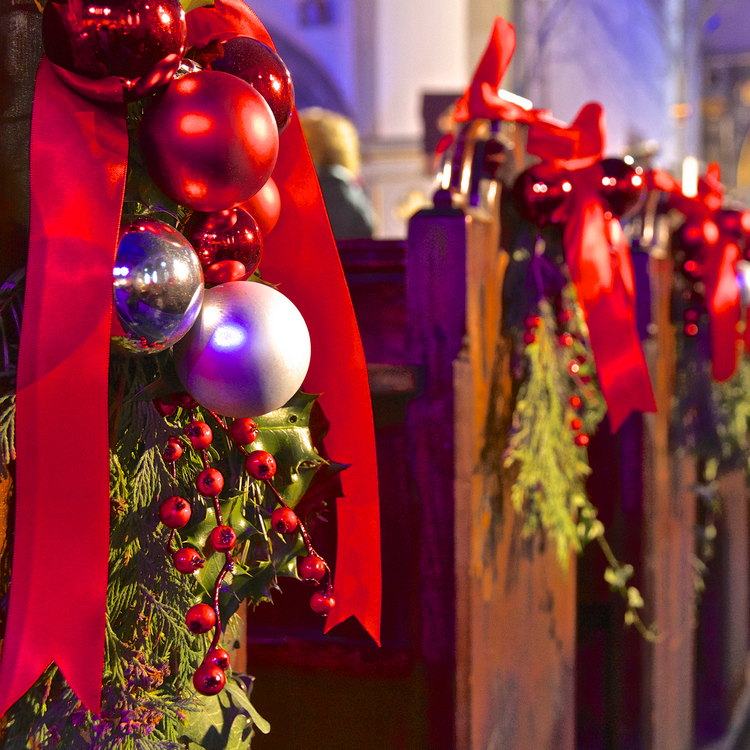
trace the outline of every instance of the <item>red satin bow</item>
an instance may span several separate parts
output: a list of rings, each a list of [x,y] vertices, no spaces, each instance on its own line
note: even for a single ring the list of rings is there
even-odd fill
[[[632,411],[653,412],[656,406],[648,370],[636,326],[633,272],[628,245],[619,221],[603,208],[600,189],[603,172],[598,163],[603,151],[605,135],[604,111],[599,103],[587,103],[570,126],[561,126],[548,118],[538,119],[530,123],[527,142],[527,152],[540,157],[553,168],[563,170],[572,187],[561,209],[565,223],[563,239],[567,262],[587,323],[601,390],[607,404],[612,432],[616,432]]]
[[[737,341],[739,337],[737,330],[742,314],[740,293],[735,274],[735,263],[740,257],[739,249],[731,233],[725,230],[718,216],[723,200],[723,187],[720,182],[720,167],[712,162],[707,168],[706,175],[698,179],[698,191],[695,197],[685,196],[676,180],[660,170],[654,170],[647,175],[647,183],[651,189],[658,189],[669,193],[669,206],[678,210],[686,216],[686,229],[689,229],[696,247],[695,259],[699,275],[705,287],[705,298],[708,312],[712,371],[713,378],[719,382],[728,380],[735,372],[737,360]]]
[[[12,579],[7,625],[0,664],[0,716],[23,694],[53,660],[88,709],[99,712],[103,662],[109,533],[109,492],[107,379],[112,296],[112,275],[126,175],[128,140],[120,79],[92,81],[64,71],[43,58],[37,74],[31,140],[31,226],[23,326],[18,369],[17,414],[16,514]],[[381,595],[380,540],[375,444],[366,367],[350,298],[307,148],[296,115],[282,136],[280,154],[273,177],[281,192],[282,216],[266,244],[263,271],[300,308],[310,331],[314,355],[305,385],[310,392],[322,392],[321,403],[332,425],[326,443],[335,459],[352,464],[342,479],[350,494],[338,502],[338,544],[335,587],[337,606],[328,618],[327,630],[353,614],[379,644]],[[214,8],[198,8],[187,15],[190,43],[245,34],[272,43],[256,16],[239,0],[216,0]]]

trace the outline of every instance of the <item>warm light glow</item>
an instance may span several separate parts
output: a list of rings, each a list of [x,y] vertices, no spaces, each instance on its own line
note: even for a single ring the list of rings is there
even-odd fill
[[[634,160],[633,156],[628,154],[624,156],[623,160],[626,164],[630,165],[634,165]]]
[[[698,161],[696,157],[690,156],[684,159],[682,167],[682,192],[687,197],[696,197],[698,192]]]
[[[708,244],[714,244],[718,241],[719,235],[719,228],[713,221],[705,220],[702,225],[703,236]]]
[[[745,232],[750,232],[750,211],[742,211],[740,217],[740,224],[742,228]]]
[[[500,97],[511,103],[515,104],[525,110],[528,111],[532,109],[532,102],[525,98],[503,89],[499,89],[498,94]]]
[[[572,184],[568,181],[567,180],[562,183],[561,188],[564,193],[570,193],[572,190]]]
[[[635,174],[631,179],[631,182],[634,187],[640,187],[643,183],[643,178],[639,175]]]

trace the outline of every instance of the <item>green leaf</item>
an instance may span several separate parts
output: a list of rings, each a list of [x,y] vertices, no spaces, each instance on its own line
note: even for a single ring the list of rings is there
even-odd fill
[[[197,8],[204,7],[213,7],[214,3],[214,0],[181,0],[181,4],[186,14],[187,13]]]

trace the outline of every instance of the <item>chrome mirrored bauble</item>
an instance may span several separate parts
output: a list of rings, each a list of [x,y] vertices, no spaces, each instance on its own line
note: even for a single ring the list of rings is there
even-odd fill
[[[260,416],[283,406],[301,386],[309,366],[311,351],[309,332],[301,313],[289,299],[271,287],[257,282],[235,280],[206,290],[200,316],[190,331],[174,350],[177,372],[185,388],[203,407],[230,417]]]
[[[119,344],[131,351],[141,353],[152,353],[170,347],[186,334],[199,314],[203,298],[204,286],[200,263],[190,244],[179,232],[169,225],[154,219],[140,218],[122,225],[113,274],[115,311],[127,336],[116,339]]]

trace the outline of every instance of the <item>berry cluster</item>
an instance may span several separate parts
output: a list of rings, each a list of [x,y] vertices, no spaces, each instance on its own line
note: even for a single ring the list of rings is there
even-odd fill
[[[215,552],[225,554],[224,564],[214,584],[212,606],[204,603],[196,604],[188,610],[185,620],[190,632],[197,635],[214,630],[213,638],[205,658],[193,677],[194,688],[203,695],[214,695],[222,690],[226,681],[225,672],[229,667],[229,654],[219,646],[222,626],[218,599],[225,577],[234,570],[233,552],[238,538],[231,526],[224,524],[219,499],[225,483],[221,472],[209,464],[208,448],[213,442],[213,429],[204,421],[194,418],[184,427],[184,437],[170,436],[162,456],[176,482],[177,476],[176,463],[183,455],[187,443],[201,457],[202,469],[195,477],[195,486],[199,494],[213,504],[217,525],[209,535],[210,548]],[[317,613],[326,615],[335,607],[330,570],[324,559],[315,552],[305,525],[285,502],[272,483],[277,468],[275,458],[265,450],[249,451],[245,448],[254,442],[258,434],[258,426],[252,418],[236,418],[228,426],[223,418],[213,412],[209,412],[245,458],[245,468],[252,479],[265,483],[279,504],[271,516],[271,526],[279,534],[290,534],[300,530],[308,555],[298,558],[298,573],[302,580],[319,583],[327,576],[327,584],[310,599],[311,608]],[[189,524],[192,514],[190,500],[180,496],[169,496],[160,503],[159,520],[171,531],[166,546],[176,568],[181,573],[188,575],[203,567],[205,561],[198,551],[189,546],[175,547],[175,531]],[[154,404],[162,416],[172,416],[179,406],[189,411],[199,406],[188,394],[173,394],[167,402],[157,399]]]

